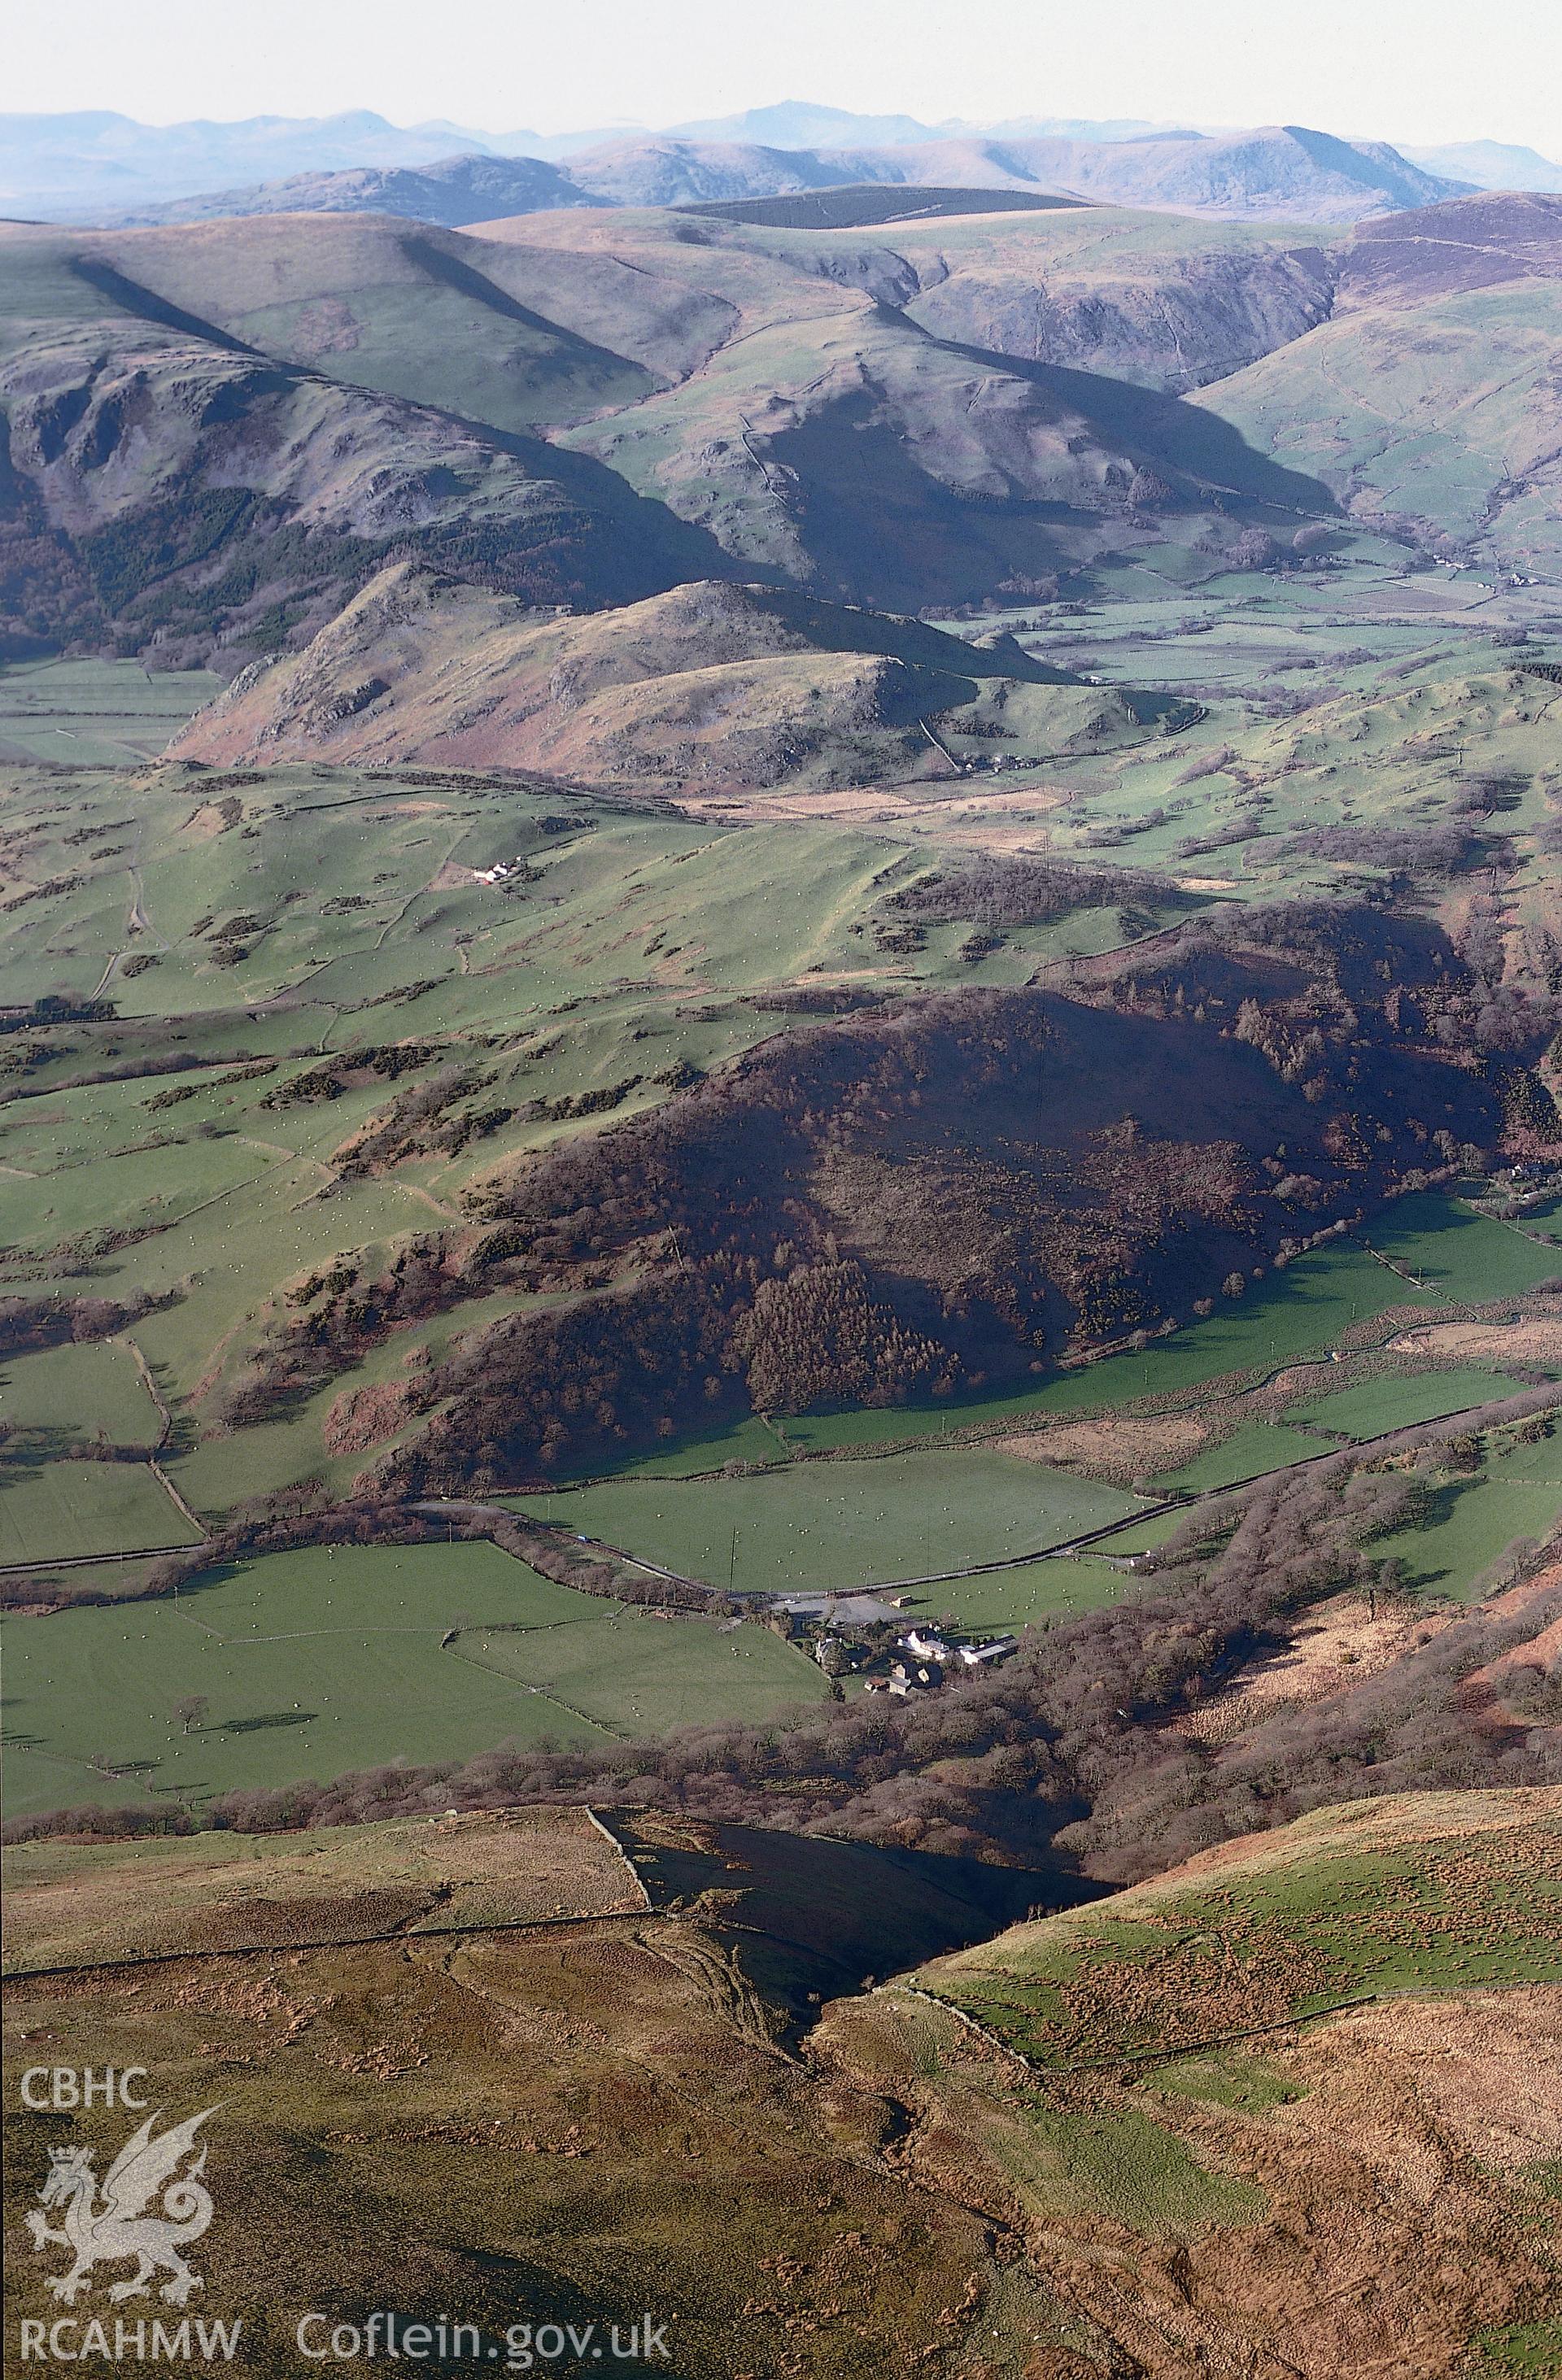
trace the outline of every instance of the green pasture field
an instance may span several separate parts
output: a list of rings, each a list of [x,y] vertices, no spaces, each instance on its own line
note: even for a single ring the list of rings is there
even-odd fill
[[[168,1793],[197,1801],[238,1786],[276,1786],[404,1757],[413,1762],[470,1757],[506,1741],[588,1743],[616,1734],[657,1732],[685,1720],[760,1718],[827,1691],[817,1665],[766,1630],[697,1620],[658,1621],[554,1584],[486,1543],[409,1548],[314,1548],[249,1560],[185,1586],[174,1597],[7,1621],[6,1800],[13,1813],[90,1800],[134,1800]],[[199,1730],[183,1735],[173,1706],[189,1694],[207,1695],[211,1707]],[[114,1775],[94,1768],[92,1755],[105,1755]]]
[[[42,1564],[80,1557],[194,1544],[198,1535],[144,1464],[60,1460],[43,1463],[12,1463],[0,1470],[0,1564]]]
[[[128,1347],[105,1341],[61,1345],[0,1359],[0,1424],[11,1430],[75,1441],[101,1435],[112,1444],[155,1447],[163,1426]],[[0,1446],[0,1470],[5,1466],[5,1450]]]
[[[140,1293],[168,1301],[136,1321],[133,1333],[170,1406],[190,1394],[243,1317],[261,1318],[281,1284],[353,1247],[371,1246],[418,1228],[430,1210],[408,1185],[372,1178],[336,1186],[323,1160],[235,1132],[224,1139],[190,1143],[190,1176],[181,1180],[185,1151],[179,1147],[94,1163],[82,1160],[62,1176],[41,1176],[25,1201],[37,1239],[67,1249],[48,1285],[65,1294],[110,1295]],[[0,1113],[14,1128],[46,1136],[49,1112],[60,1115],[62,1134],[70,1127],[69,1109],[85,1109],[93,1095],[85,1090],[37,1104],[44,1116],[18,1118],[17,1104]],[[104,1257],[97,1254],[96,1234],[105,1229],[134,1233],[135,1239]]]
[[[497,1675],[530,1684],[591,1713],[599,1723],[628,1736],[721,1719],[765,1722],[791,1705],[824,1699],[829,1688],[818,1663],[761,1624],[722,1625],[699,1616],[670,1618],[631,1607],[601,1607],[589,1617],[522,1634],[473,1633],[458,1646],[461,1657]]]
[[[625,1464],[616,1475],[622,1478],[687,1478],[716,1471],[730,1461],[763,1465],[790,1460],[790,1444],[786,1431],[757,1415],[751,1415],[719,1432],[675,1439],[670,1446]]]
[[[136,766],[160,753],[192,715],[221,692],[225,680],[209,672],[148,673],[139,662],[95,660],[38,660],[0,666],[0,763],[43,761],[75,769]]]
[[[1289,1408],[1288,1418],[1348,1439],[1365,1439],[1521,1393],[1531,1384],[1479,1366],[1462,1366],[1440,1372],[1409,1377],[1390,1376],[1361,1381],[1359,1385]]]
[[[1364,693],[1378,686],[1384,665],[1422,659],[1433,663],[1490,662],[1492,629],[1531,617],[1534,598],[1501,593],[1466,577],[1455,586],[1440,573],[1404,578],[1401,553],[1343,522],[1336,531],[1348,571],[1290,572],[1282,579],[1215,576],[1200,584],[1168,585],[1156,568],[1142,562],[1100,570],[1092,595],[1066,614],[1020,609],[999,618],[1036,657],[1119,682],[1163,686],[1227,707],[1288,678],[1291,692],[1313,694],[1318,681]],[[1207,724],[1177,737],[1177,749],[1187,757],[1224,738]],[[1104,764],[1113,771],[1135,765],[1120,755]],[[1226,710],[1226,731],[1239,712]],[[958,634],[961,622],[939,622]]]
[[[1069,771],[1071,800],[1045,812],[1046,841],[1058,852],[1159,872],[1202,899],[1267,899],[1311,891],[1356,893],[1385,872],[1368,851],[1338,860],[1318,848],[1317,831],[1337,827],[1416,831],[1461,820],[1467,776],[1495,771],[1529,789],[1502,818],[1522,868],[1545,816],[1543,780],[1557,765],[1558,730],[1544,682],[1514,675],[1489,640],[1500,618],[1417,618],[1401,627],[1352,614],[1308,612],[1300,589],[1265,591],[1232,586],[1197,608],[1109,603],[1021,639],[1040,659],[1106,680],[1158,681],[1204,703],[1208,716],[1184,734],[1083,759]],[[1270,715],[1295,698],[1307,705],[1294,715]]]
[[[1562,1447],[1555,1437],[1532,1444],[1508,1443],[1490,1452],[1480,1475],[1451,1475],[1434,1488],[1430,1512],[1420,1526],[1374,1541],[1373,1553],[1403,1560],[1410,1586],[1425,1595],[1470,1599],[1483,1575],[1516,1539],[1544,1540],[1562,1519]]]
[[[45,1579],[50,1601],[68,1602],[74,1600],[88,1602],[131,1600],[142,1595],[158,1564],[157,1558],[138,1558],[121,1555],[106,1557],[100,1561],[86,1561],[65,1570],[39,1565],[39,1577]]]
[[[644,1477],[510,1500],[526,1512],[713,1585],[745,1591],[833,1590],[927,1575],[1054,1544],[1134,1512],[1137,1500],[1117,1490],[986,1449],[926,1450],[866,1461],[797,1464],[744,1478],[659,1481]]]
[[[1142,1520],[1127,1524],[1123,1528],[1098,1541],[1091,1552],[1091,1558],[1106,1562],[1134,1559],[1140,1555],[1156,1549],[1177,1532],[1186,1516],[1184,1511],[1178,1509],[1153,1514]]]
[[[520,1293],[498,1293],[461,1305],[416,1326],[397,1330],[281,1418],[251,1425],[240,1431],[205,1440],[166,1465],[181,1492],[201,1513],[215,1518],[234,1502],[314,1476],[337,1494],[348,1492],[355,1476],[396,1439],[377,1440],[371,1451],[331,1455],[324,1448],[324,1421],[339,1397],[405,1378],[409,1361],[421,1350],[437,1362],[465,1335],[527,1308],[543,1308],[554,1301]],[[409,1418],[408,1428],[424,1426],[427,1415]]]
[[[1458,1201],[1426,1194],[1403,1199],[1361,1233],[1364,1243],[1415,1277],[1417,1285],[1434,1298],[1471,1304],[1490,1303],[1533,1289],[1540,1281],[1556,1279],[1554,1254],[1508,1227],[1479,1214]]]
[[[14,1247],[46,1254],[83,1234],[174,1225],[262,1177],[276,1160],[237,1136],[209,1141],[158,1134],[153,1128],[140,1144],[104,1149],[99,1157],[56,1166],[26,1184],[8,1184],[6,1204]],[[48,1113],[26,1118],[27,1153],[33,1155],[48,1126]]]
[[[1156,1476],[1153,1484],[1169,1491],[1185,1490],[1195,1492],[1239,1484],[1295,1463],[1312,1459],[1329,1451],[1318,1439],[1284,1425],[1261,1422],[1246,1423],[1221,1443],[1208,1449],[1191,1462]]]
[[[641,1075],[628,1109],[665,1096],[651,1076],[679,1062],[705,1068],[780,1027],[781,1013],[740,1005],[740,997],[819,969],[891,987],[920,973],[874,951],[858,929],[877,900],[873,880],[897,847],[883,839],[807,821],[736,832],[506,785],[461,791],[409,774],[368,795],[355,779],[291,768],[269,773],[262,789],[202,798],[200,779],[180,769],[136,789],[133,820],[118,780],[83,776],[64,816],[52,782],[18,787],[7,815],[29,840],[29,898],[0,924],[0,961],[12,999],[109,989],[123,1016],[173,1020],[155,1041],[212,1063],[258,1055],[316,1059],[368,1040],[437,1034],[470,1041],[495,1032],[507,1055],[488,1062],[496,1081],[525,1080],[520,1096],[573,1092]],[[272,1085],[237,1098],[226,1085],[180,1109],[141,1114],[142,1101],[173,1084],[154,1080],[117,1117],[176,1145],[253,1112]],[[514,1123],[474,1153],[476,1165],[559,1136],[558,1126]],[[483,887],[468,871],[518,856],[538,870],[535,880]],[[65,1065],[29,1075],[28,1088],[51,1091],[70,1075]],[[290,1127],[272,1111],[258,1136],[292,1146]],[[475,1168],[471,1156],[427,1172],[463,1181]],[[26,1172],[39,1163],[20,1147],[2,1159]]]
[[[1068,2219],[1086,2205],[1152,2237],[1174,2236],[1251,2221],[1262,2214],[1266,2203],[1262,2192],[1246,2180],[1211,2170],[1200,2163],[1188,2145],[1137,2107],[1104,2112],[1052,2107],[1037,2094],[1021,2099],[1023,2125],[1006,2134],[996,2155],[1026,2204]]]
[[[958,1628],[990,1635],[1043,1626],[1115,1603],[1135,1588],[1133,1573],[1115,1560],[1088,1553],[1051,1558],[920,1589],[908,1611],[909,1618],[922,1621],[947,1616]],[[1113,1550],[1117,1554],[1116,1540],[1107,1540]]]
[[[1304,2089],[1287,2077],[1266,2058],[1243,2049],[1222,2049],[1175,2063],[1157,2066],[1153,2087],[1160,2094],[1210,2102],[1242,2113],[1261,2115],[1302,2096]]]
[[[344,1250],[374,1248],[419,1227],[427,1211],[400,1185],[378,1179],[351,1183],[323,1199],[318,1170],[307,1160],[299,1166],[275,1165],[231,1198],[205,1209],[190,1228],[152,1240],[125,1270],[130,1283],[156,1292],[189,1281],[189,1294],[137,1322],[135,1335],[148,1361],[182,1398],[189,1397],[214,1364],[238,1353],[226,1335],[250,1316],[261,1321],[280,1284],[328,1263]]]

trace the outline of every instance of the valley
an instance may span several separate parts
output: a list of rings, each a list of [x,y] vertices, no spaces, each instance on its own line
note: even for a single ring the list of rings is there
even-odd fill
[[[1555,315],[1562,199],[1469,187],[1386,146],[1304,131],[830,137],[801,108],[786,147],[688,127],[546,157],[406,149],[317,166],[302,136],[213,127],[190,152],[280,160],[275,176],[0,225],[0,1597],[6,1647],[7,2058],[152,2060],[169,2106],[213,2107],[211,2307],[244,2302],[249,2370],[294,2374],[309,2306],[360,2323],[395,2280],[398,2321],[471,2319],[485,2360],[512,2325],[665,2322],[686,2380],[1139,2380],[1537,2379],[1556,2368],[1555,1895],[1562,1586],[1562,605]],[[60,2127],[27,2113],[18,2173]]]
[[[1082,2373],[1127,2335],[1144,2372],[1172,2375],[1203,2350],[1268,2355],[1279,2324],[1303,2371],[1333,2370],[1387,2341],[1429,2370],[1446,2338],[1468,2339],[1491,2374],[1542,2368],[1553,2337],[1544,2241],[1557,1962],[1533,1900],[1556,1883],[1556,1795],[1488,1791],[1348,1805],[1101,1903],[1078,1905],[1054,1877],[740,1830],[643,1822],[600,1831],[563,1810],[274,1837],[10,1851],[12,2048],[45,2027],[62,2058],[106,2040],[119,2066],[153,2055],[183,2097],[221,2075],[227,2099],[211,2123],[211,2175],[239,2216],[211,2234],[212,2302],[247,2306],[245,2350],[258,2372],[296,2369],[295,2327],[306,2307],[364,2305],[377,2280],[376,2234],[395,2228],[400,2321],[464,2316],[497,2343],[517,2325],[638,2319],[649,2303],[684,2380],[725,2374],[739,2325],[757,2372],[897,2374],[909,2349],[966,2371]],[[1306,2222],[1324,2268],[1360,2277],[1322,2301],[1295,2293],[1290,2231]],[[962,1949],[1022,1912],[1027,1891],[1059,1911]],[[332,2186],[329,2252],[317,2244],[321,2167]],[[1236,1949],[1262,1956],[1266,1985],[1243,1982]],[[29,2271],[18,2285],[25,2308],[50,2303]],[[899,1970],[860,1989],[869,1957]],[[1360,1912],[1341,1961],[1339,1912]],[[29,2148],[50,2119],[21,2119]]]

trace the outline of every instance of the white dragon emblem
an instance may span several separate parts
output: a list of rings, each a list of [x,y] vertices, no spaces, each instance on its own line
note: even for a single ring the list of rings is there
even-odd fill
[[[65,2206],[62,2228],[51,2228],[36,2207],[27,2216],[35,2252],[54,2243],[72,2250],[76,2263],[64,2277],[49,2277],[46,2287],[67,2305],[91,2286],[92,2270],[98,2264],[137,2260],[137,2272],[109,2288],[108,2298],[116,2303],[147,2292],[153,2273],[164,2268],[171,2277],[159,2292],[164,2300],[181,2306],[204,2281],[188,2266],[180,2251],[203,2234],[214,2216],[213,2200],[199,2180],[206,2163],[206,2145],[182,2177],[177,2169],[195,2145],[197,2129],[217,2109],[210,2108],[153,2137],[161,2110],[149,2117],[116,2156],[99,2191],[91,2147],[78,2143],[50,2150],[50,2172],[39,2195],[41,2207]],[[159,2212],[145,2211],[161,2198]]]

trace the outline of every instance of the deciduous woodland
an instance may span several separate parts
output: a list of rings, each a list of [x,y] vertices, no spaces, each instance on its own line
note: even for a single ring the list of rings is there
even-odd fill
[[[590,1293],[579,1303],[502,1322],[415,1379],[391,1417],[441,1409],[374,1476],[409,1492],[494,1488],[562,1464],[592,1466],[703,1419],[859,1402],[874,1407],[1025,1378],[1136,1331],[1173,1329],[1225,1287],[1288,1259],[1336,1221],[1376,1212],[1396,1192],[1446,1173],[1468,1146],[1555,1135],[1550,1094],[1530,1067],[1556,1024],[1550,994],[1492,989],[1438,932],[1306,909],[1248,915],[1236,931],[1182,930],[1169,947],[1070,992],[963,993],[790,1033],[654,1111],[536,1161],[478,1201],[482,1228],[416,1237],[378,1278],[317,1281],[226,1402],[230,1426],[282,1410],[396,1325],[416,1321],[496,1283]]]

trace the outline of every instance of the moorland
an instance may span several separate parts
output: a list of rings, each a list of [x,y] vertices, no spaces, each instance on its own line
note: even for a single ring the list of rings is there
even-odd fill
[[[1556,1884],[1556,1795],[1491,1791],[1351,1803],[1083,1907],[1052,1876],[687,1822],[599,1828],[567,1810],[272,1837],[11,1850],[11,2026],[71,2056],[153,2060],[180,2103],[221,2077],[225,2104],[209,2127],[209,2176],[230,2216],[203,2241],[208,2311],[244,2308],[250,2369],[292,2372],[299,2313],[379,2303],[384,2235],[397,2240],[397,2309],[406,2323],[461,2312],[496,2344],[517,2321],[633,2324],[651,2306],[680,2380],[728,2374],[736,2337],[755,2374],[893,2375],[907,2367],[1080,2376],[1126,2353],[1154,2376],[1273,2360],[1279,2338],[1297,2370],[1335,2373],[1392,2343],[1401,2370],[1446,2371],[1452,2341],[1486,2374],[1544,2370],[1556,2345],[1544,2233],[1555,2130],[1556,1949],[1537,1900]],[[1060,1912],[989,1936],[1006,1914],[981,1877],[1046,1896]],[[18,2120],[13,2183],[54,2127],[38,2114]],[[18,2259],[18,2305],[47,2313],[41,2279]],[[1325,2296],[1307,2285],[1319,2269],[1355,2277]],[[94,2108],[79,2127],[106,2144],[113,2122]],[[900,1972],[862,1988],[870,1958]]]

